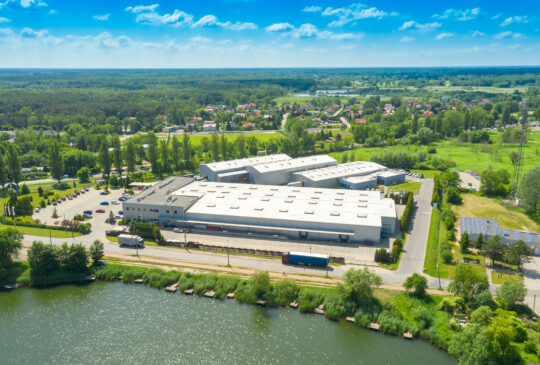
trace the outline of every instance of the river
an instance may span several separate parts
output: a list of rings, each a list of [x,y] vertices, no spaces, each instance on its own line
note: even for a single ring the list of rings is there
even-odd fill
[[[0,293],[0,364],[117,364],[121,363],[140,364],[319,364],[433,364],[442,365],[455,363],[451,357],[422,340],[407,341],[401,338],[376,333],[345,323],[334,322],[315,314],[306,315],[289,308],[261,308],[256,306],[239,304],[231,300],[222,301],[170,293],[134,284],[96,282],[86,286],[63,286],[45,289],[20,289],[10,292]]]

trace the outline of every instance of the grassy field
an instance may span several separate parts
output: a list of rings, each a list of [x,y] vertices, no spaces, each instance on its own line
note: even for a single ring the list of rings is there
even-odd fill
[[[505,168],[508,172],[512,173],[513,167],[510,158],[510,153],[517,150],[517,144],[505,144],[499,145],[500,132],[491,133],[491,139],[495,142],[489,145],[466,143],[453,139],[437,142],[433,144],[437,151],[435,155],[440,158],[449,159],[456,163],[456,169],[461,171],[470,170],[481,172],[491,166],[495,169]],[[523,173],[534,167],[540,165],[540,132],[531,132],[528,139],[524,153],[524,160]],[[370,147],[368,148],[360,147],[354,150],[354,154],[355,160],[363,160],[368,161],[372,155],[380,153],[384,150],[414,152],[421,150],[427,151],[427,146],[409,145],[396,145],[398,146],[378,147]],[[342,152],[330,153],[330,155],[340,162]],[[432,177],[423,171],[415,170],[415,172],[423,173],[427,177]]]
[[[46,237],[61,238],[68,238],[81,236],[79,232],[74,232],[66,231],[58,230],[33,227],[15,226],[0,224],[0,229],[4,229],[9,227],[14,228],[21,232],[22,234]]]
[[[481,92],[497,94],[513,94],[517,90],[520,92],[526,92],[528,88],[526,87],[501,88],[497,87],[472,86],[453,86],[448,85],[444,86],[426,86],[425,89],[429,91],[440,92],[455,92],[460,91],[477,92]]]
[[[267,142],[271,139],[276,139],[287,138],[282,134],[275,131],[261,131],[251,132],[247,131],[243,133],[225,133],[225,137],[228,142],[233,142],[237,139],[240,134],[242,134],[246,137],[254,136],[260,144]],[[195,147],[201,144],[203,138],[211,139],[211,134],[207,135],[190,135],[190,140],[191,144]],[[164,133],[158,133],[158,137],[161,139],[166,139],[168,136]],[[219,136],[221,139],[221,134]],[[178,137],[181,138],[181,136]]]
[[[522,279],[522,276],[519,274],[510,274],[501,272],[491,271],[491,280],[493,284],[497,284],[498,285],[502,284],[506,279],[513,278],[517,278]]]
[[[463,204],[459,206],[454,206],[453,209],[458,217],[484,217],[497,220],[500,226],[504,228],[520,230],[532,232],[540,232],[540,229],[536,223],[526,215],[517,209],[511,209],[507,208],[494,199],[479,196],[475,194],[462,194]]]
[[[297,96],[289,95],[291,96],[286,96],[275,98],[274,101],[279,105],[286,103],[292,104],[294,103],[303,104],[308,103],[317,98],[311,96],[307,97],[301,96]],[[349,97],[333,97],[339,105],[343,105],[352,97],[348,96]],[[362,97],[354,97],[361,102],[365,102],[366,98]],[[325,98],[329,98],[332,96],[325,96]]]
[[[410,181],[403,184],[398,185],[388,186],[388,191],[393,190],[394,192],[403,191],[408,191],[414,193],[412,194],[417,194],[420,189],[422,183],[414,181]]]

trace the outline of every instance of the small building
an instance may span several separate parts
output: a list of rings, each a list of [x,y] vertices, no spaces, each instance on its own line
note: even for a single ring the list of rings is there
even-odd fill
[[[233,160],[207,163],[200,164],[199,166],[200,176],[210,181],[243,182],[247,182],[247,177],[248,173],[246,169],[247,166],[272,163],[274,162],[290,160],[291,158],[284,154],[275,154],[273,155],[267,155],[250,158],[238,159]]]
[[[292,181],[302,181],[304,187],[316,187],[333,188],[337,187],[339,183],[338,180],[344,178],[355,176],[361,176],[368,175],[375,172],[386,170],[385,166],[373,162],[363,161],[357,161],[353,162],[345,163],[328,167],[299,172],[293,174]]]

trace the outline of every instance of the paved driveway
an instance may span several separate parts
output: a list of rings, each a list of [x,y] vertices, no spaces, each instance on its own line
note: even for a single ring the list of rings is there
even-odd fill
[[[524,265],[524,283],[528,291],[525,299],[525,303],[535,310],[536,313],[540,315],[540,257],[533,257],[531,262]],[[535,295],[536,297],[536,304],[535,301]]]

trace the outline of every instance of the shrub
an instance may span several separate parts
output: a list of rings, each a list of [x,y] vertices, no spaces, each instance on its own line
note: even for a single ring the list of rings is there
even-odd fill
[[[452,253],[450,250],[445,250],[441,251],[441,257],[446,265],[451,263],[453,258]]]
[[[375,262],[389,262],[390,260],[390,255],[386,249],[384,248],[380,248],[376,250],[374,256]]]
[[[323,308],[325,312],[326,317],[335,320],[342,318],[346,315],[345,305],[343,297],[337,293],[331,293],[326,296],[323,304]]]
[[[213,290],[216,284],[217,278],[215,275],[203,275],[205,276],[200,276],[196,278],[193,288],[194,289],[194,293],[198,295],[202,295],[208,291]]]
[[[227,293],[231,293],[235,291],[240,281],[239,279],[231,277],[226,277],[220,276],[222,277],[218,277],[216,284],[214,287],[215,292],[216,292],[215,296],[217,299],[221,299],[225,297]]]
[[[183,272],[180,278],[179,279],[179,290],[182,292],[189,289],[193,288],[195,280],[192,274],[188,272]]]
[[[238,286],[235,293],[235,299],[241,303],[248,303],[253,304],[257,301],[257,297],[253,291],[250,284],[248,282],[242,281]]]
[[[324,301],[325,297],[324,293],[322,291],[315,289],[301,289],[298,299],[299,309],[302,312],[313,312],[315,308],[316,308]]]
[[[148,270],[147,270],[143,276],[143,282],[146,284],[155,288],[162,288],[171,284],[178,281],[180,274],[178,271],[166,271],[159,269],[153,268]]]
[[[530,341],[525,341],[524,346],[524,351],[527,353],[533,354],[537,354],[537,346],[534,342]]]
[[[447,296],[443,298],[438,307],[438,309],[448,313],[452,315],[456,313],[461,313],[464,311],[465,307],[465,302],[463,298],[455,296]]]
[[[144,275],[147,270],[146,268],[138,267],[127,267],[121,273],[122,277],[122,281],[125,283],[133,283],[135,279],[142,279]]]
[[[295,281],[291,279],[284,279],[279,281],[274,285],[273,296],[272,295],[273,300],[271,305],[286,306],[292,302],[298,297],[299,289]]]
[[[122,275],[122,267],[117,265],[109,265],[98,268],[94,273],[97,279],[107,281],[114,281],[118,276]]]
[[[255,296],[259,299],[263,298],[267,293],[271,291],[271,287],[269,275],[267,271],[262,272],[257,272],[253,274],[250,280],[250,285]]]

